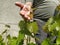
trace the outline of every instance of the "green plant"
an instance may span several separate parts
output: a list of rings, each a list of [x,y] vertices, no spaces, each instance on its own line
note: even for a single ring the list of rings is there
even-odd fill
[[[47,39],[42,42],[42,45],[46,44],[47,45],[60,45],[60,5],[58,6],[57,7],[55,11],[55,16],[50,18],[47,22],[43,28],[45,32],[46,32],[50,35],[46,38]]]

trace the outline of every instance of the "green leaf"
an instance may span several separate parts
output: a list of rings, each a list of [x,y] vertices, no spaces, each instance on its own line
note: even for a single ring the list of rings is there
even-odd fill
[[[1,35],[0,36],[0,45],[5,45],[5,42],[4,44],[3,39]]]
[[[10,34],[9,36],[8,34],[7,39],[10,40],[11,38]]]
[[[27,27],[30,32],[37,33],[38,29],[38,26],[36,22],[32,22],[27,24],[28,26]]]
[[[20,29],[20,32],[27,35],[33,35],[31,33],[27,28],[27,22],[23,21],[20,21],[19,25]]]
[[[5,43],[1,42],[0,41],[0,45],[5,45]]]
[[[60,45],[60,38],[59,36],[56,40],[56,44],[59,45]]]
[[[51,31],[55,30],[57,25],[56,24],[56,23],[51,24],[53,25],[48,25],[49,32],[50,31]]]
[[[25,27],[25,21],[21,20],[18,25],[22,31]]]
[[[60,26],[56,26],[56,30],[59,31],[60,31]]]
[[[21,40],[17,45],[23,45],[23,41],[25,40]]]
[[[60,31],[58,31],[58,35],[56,36],[60,36]]]
[[[55,27],[53,17],[51,17],[46,23],[43,27],[43,30],[46,32],[52,31]]]
[[[2,36],[0,34],[0,41],[2,41]]]
[[[30,43],[27,45],[36,45],[38,44]]]
[[[46,39],[40,44],[43,45],[50,45],[50,44],[48,39]]]
[[[17,40],[17,45],[19,45],[21,42],[21,45],[23,41],[21,40],[24,40],[25,34],[24,34],[20,32],[19,33]]]
[[[5,45],[4,41],[1,45]]]
[[[9,40],[8,41],[8,45],[16,45],[17,41],[17,39],[18,38],[14,37]]]
[[[32,33],[28,30],[26,29],[24,30],[19,31],[23,34],[25,34],[33,37]]]
[[[3,44],[3,39],[1,35],[0,36],[0,43]]]
[[[54,20],[52,16],[48,21],[47,24],[53,24],[54,22]]]

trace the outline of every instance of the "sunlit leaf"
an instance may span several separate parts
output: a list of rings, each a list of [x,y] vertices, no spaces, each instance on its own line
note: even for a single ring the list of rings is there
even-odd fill
[[[40,44],[43,45],[50,45],[50,44],[48,39],[46,39]]]
[[[43,27],[43,30],[46,32],[52,31],[55,27],[54,23],[53,25],[54,21],[52,16],[46,23]],[[52,29],[52,30],[51,31],[51,29]]]
[[[37,33],[38,29],[38,26],[36,22],[31,22],[33,23],[28,23],[28,27],[27,27],[30,32]]]
[[[56,23],[51,24],[53,25],[48,25],[48,30],[51,31],[55,30],[56,26],[57,26]]]

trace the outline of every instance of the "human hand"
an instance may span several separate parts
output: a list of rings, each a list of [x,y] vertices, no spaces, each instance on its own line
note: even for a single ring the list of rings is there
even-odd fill
[[[14,3],[17,4],[15,5],[21,8],[21,11],[19,12],[20,14],[24,19],[31,20],[33,16],[31,18],[31,12],[33,12],[31,6],[32,8],[32,3],[30,2],[25,3],[27,4],[23,4],[19,2]]]

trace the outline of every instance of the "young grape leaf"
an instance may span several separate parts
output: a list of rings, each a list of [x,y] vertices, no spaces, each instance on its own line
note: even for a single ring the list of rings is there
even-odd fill
[[[29,31],[36,34],[38,30],[38,26],[36,22],[32,22],[27,24],[28,26],[27,27]]]

